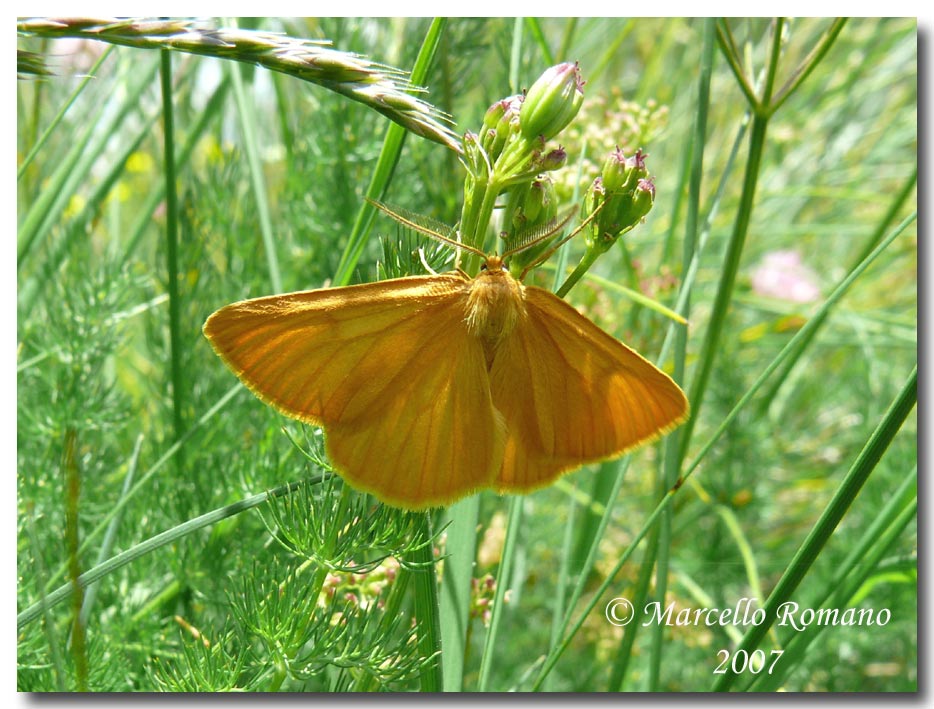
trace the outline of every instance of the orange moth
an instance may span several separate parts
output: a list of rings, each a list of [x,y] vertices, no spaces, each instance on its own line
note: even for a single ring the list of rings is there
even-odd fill
[[[662,371],[606,333],[553,293],[521,282],[510,274],[503,260],[523,248],[492,257],[411,223],[416,229],[484,257],[482,272],[472,278],[461,271],[265,297],[230,304],[209,316],[203,331],[220,357],[258,397],[289,417],[325,428],[328,457],[348,483],[390,505],[412,510],[446,505],[479,490],[491,489],[501,493],[525,493],[549,484],[562,474],[586,464],[620,455],[667,432],[687,418],[689,405],[681,389]]]

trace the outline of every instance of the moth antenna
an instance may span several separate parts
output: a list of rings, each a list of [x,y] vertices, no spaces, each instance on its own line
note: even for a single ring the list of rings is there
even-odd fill
[[[564,228],[573,217],[577,208],[572,208],[561,218],[560,223],[555,217],[546,223],[520,232],[514,237],[518,244],[501,255],[504,259],[533,247],[550,238]]]
[[[459,241],[459,235],[455,229],[429,217],[398,207],[390,207],[379,201],[367,198],[367,201],[399,223],[424,235],[450,245],[456,248],[471,252],[485,259],[487,255],[482,251]],[[447,231],[457,235],[458,240],[442,234],[439,230]]]
[[[601,204],[579,225],[569,234],[554,244],[526,266],[519,276],[520,281],[524,280],[525,276],[533,269],[548,259],[559,248],[582,231],[584,227],[591,223],[603,208],[603,204]]]

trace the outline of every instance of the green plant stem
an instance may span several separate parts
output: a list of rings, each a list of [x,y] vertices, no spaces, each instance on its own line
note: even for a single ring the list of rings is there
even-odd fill
[[[414,563],[415,585],[415,614],[418,630],[418,641],[420,652],[426,663],[420,676],[420,687],[422,692],[441,692],[444,685],[441,652],[440,614],[438,593],[437,568],[433,550],[430,513],[426,512],[421,517],[421,522],[416,533],[422,542],[411,554]]]
[[[461,226],[461,236],[465,244],[484,250],[485,239],[495,206],[496,199],[502,187],[491,180],[492,175],[483,175],[470,175],[466,178],[465,193],[465,199],[462,211]],[[479,257],[474,254],[467,254],[465,258],[464,269],[469,275],[475,275],[480,266]]]
[[[790,598],[831,536],[866,481],[877,465],[917,401],[917,365],[911,373],[902,389],[862,450],[819,519],[792,559],[764,605],[765,621],[761,624],[753,626],[746,634],[736,653],[744,651],[748,653],[757,647],[776,619],[779,606]],[[713,686],[713,691],[727,691],[739,676],[727,667],[727,672],[719,677]]]
[[[827,584],[825,594],[805,606],[811,608],[842,608],[848,604],[853,595],[871,574],[877,571],[882,558],[917,514],[917,466],[910,475],[906,476],[870,525],[853,546],[845,559],[839,564],[832,580]],[[824,627],[816,624],[808,627],[804,632],[795,632],[790,641],[785,645],[781,663],[777,665],[773,674],[756,676],[746,687],[746,691],[776,691],[796,664],[788,658],[798,658],[799,664],[805,660],[807,647],[819,636]]]
[[[848,18],[837,18],[819,42],[798,68],[794,71],[789,79],[777,93],[771,103],[770,110],[773,113],[781,107],[784,103],[804,81],[826,55],[846,24]]]
[[[463,677],[468,646],[467,640],[470,623],[469,610],[471,597],[471,585],[476,548],[476,530],[479,514],[479,495],[472,495],[450,506],[447,512],[450,521],[447,527],[447,555],[444,562],[444,571],[441,584],[440,615],[443,653],[442,658],[444,691],[449,692],[463,691]]]
[[[696,250],[700,219],[700,205],[713,60],[715,20],[705,20],[701,54],[697,104],[690,150],[691,159],[688,206],[681,262],[682,266],[681,281],[685,281]],[[655,596],[661,605],[665,605],[668,581],[672,518],[671,508],[667,508],[661,518],[660,533],[649,541],[658,543],[658,549],[649,555],[657,558]],[[677,483],[682,459],[678,454],[681,431],[669,435],[664,444],[663,467],[660,471],[661,478],[660,495]],[[656,624],[651,630],[652,641],[649,662],[649,691],[659,691],[663,663],[664,625]],[[681,384],[684,379],[687,350],[687,328],[675,329],[673,380]],[[686,320],[690,317],[690,289],[680,304],[679,314]]]
[[[365,194],[366,198],[362,204],[335,273],[333,286],[343,286],[350,283],[355,268],[362,254],[376,214],[376,208],[372,205],[371,200],[381,201],[390,183],[401,152],[404,139],[407,132],[401,125],[394,123],[388,127],[381,151]],[[420,50],[411,74],[412,83],[419,84],[424,82],[440,42],[446,22],[446,18],[434,18]]]
[[[301,484],[320,484],[325,476],[321,475],[300,481],[296,481],[250,497],[207,513],[160,533],[128,549],[84,572],[77,579],[77,585],[83,589],[137,559],[178,540],[200,529],[204,528],[258,506],[270,499],[290,494]],[[66,584],[44,597],[44,603],[51,607],[71,597],[74,589],[71,584]],[[43,601],[29,607],[17,615],[17,628],[19,629],[36,619],[43,609]]]
[[[82,692],[88,691],[88,664],[85,627],[81,619],[81,609],[83,602],[83,589],[78,579],[81,575],[78,549],[79,529],[79,509],[81,477],[76,458],[77,436],[75,429],[69,425],[64,434],[62,460],[62,468],[65,485],[65,509],[66,515],[65,544],[68,551],[70,584],[72,594],[71,652],[74,660],[75,680],[77,691]]]
[[[538,18],[528,17],[525,20],[526,25],[531,33],[541,53],[543,62],[545,66],[551,66],[555,64],[555,60],[547,41]]]
[[[118,513],[111,521],[108,527],[96,559],[96,565],[103,563],[111,552],[116,537],[116,533],[122,517],[122,513]],[[126,496],[132,484],[138,462],[143,439],[143,435],[139,433],[128,466],[120,497]],[[99,585],[97,584],[89,584],[81,609],[81,621],[86,627]]]
[[[754,598],[760,598],[764,597],[754,551],[748,539],[736,514],[731,507],[716,504],[715,509],[735,542],[745,569],[749,587]]]
[[[594,250],[587,250],[583,255],[579,263],[556,292],[556,294],[559,298],[563,298],[570,290],[587,272],[596,261],[600,254]]]
[[[677,458],[684,461],[696,421],[699,417],[704,395],[717,355],[745,242],[752,211],[758,177],[765,145],[765,140],[768,118],[757,114],[753,118],[749,150],[742,192],[733,231],[729,242],[719,283],[708,326],[698,360],[698,368],[695,372],[688,396],[692,409],[692,414],[679,433],[680,448]]]
[[[234,97],[237,108],[250,177],[269,274],[270,285],[275,293],[282,292],[282,280],[274,237],[263,167],[259,153],[258,140],[255,127],[256,123],[252,102],[247,99],[243,78],[244,67],[239,62],[229,65]]]
[[[569,497],[567,514],[561,550],[560,561],[552,611],[552,622],[549,640],[549,645],[553,646],[560,640],[561,626],[561,621],[565,613],[564,601],[572,572],[570,559],[571,561],[574,546],[573,542],[577,519],[576,513],[578,508],[577,496],[573,495]],[[545,689],[551,691],[548,681],[552,679],[554,675],[549,675]]]
[[[508,522],[506,535],[493,603],[490,624],[488,629],[481,660],[479,682],[479,691],[484,692],[489,691],[489,686],[497,641],[505,600],[505,594],[512,582],[513,567],[517,542],[521,527],[523,498],[519,496],[510,496]]]
[[[722,53],[734,75],[734,76],[750,107],[754,109],[758,105],[759,101],[752,86],[748,81],[741,65],[741,60],[726,19],[719,19],[717,23],[717,40]]]
[[[614,480],[613,488],[607,499],[608,503],[604,510],[598,526],[591,543],[587,558],[580,569],[576,585],[568,602],[566,611],[554,641],[550,643],[548,655],[533,685],[533,691],[538,691],[566,646],[567,638],[564,634],[570,623],[577,604],[587,587],[587,581],[596,561],[599,551],[600,542],[611,519],[613,505],[619,494],[625,474],[628,469],[631,458],[625,455],[618,463],[618,472]]]
[[[164,126],[164,170],[166,197],[166,233],[167,283],[169,299],[170,367],[172,387],[172,402],[174,433],[174,442],[180,441],[184,434],[183,412],[184,404],[183,397],[180,312],[181,307],[178,284],[178,208],[175,158],[174,127],[171,57],[168,50],[162,50],[160,67]],[[183,459],[180,455],[175,458],[179,474],[183,474]]]
[[[99,57],[66,101],[55,115],[49,124],[38,138],[20,165],[17,172],[17,181],[20,180],[38,153],[64,117],[69,109],[90,81],[96,77],[98,71],[105,61],[111,54],[115,47],[109,46]]]
[[[619,648],[614,658],[611,675],[609,682],[609,692],[622,692],[632,653],[632,649],[641,624],[637,623],[631,623],[624,629]],[[644,608],[649,595],[652,576],[655,565],[658,543],[654,538],[658,533],[658,526],[651,531],[646,547],[646,553],[642,561],[632,601],[634,608]]]

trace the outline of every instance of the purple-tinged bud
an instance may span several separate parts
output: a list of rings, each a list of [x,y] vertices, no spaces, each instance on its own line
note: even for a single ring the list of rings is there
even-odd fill
[[[551,150],[542,157],[540,169],[543,171],[552,171],[557,170],[564,166],[567,162],[567,153],[561,145],[557,148]]]
[[[487,111],[483,120],[483,126],[486,128],[495,129],[499,121],[506,112],[508,104],[508,99],[504,99],[494,103]]]
[[[520,94],[507,97],[496,103],[502,107],[502,114],[497,109],[498,118],[497,122],[494,126],[499,134],[507,135],[518,127],[521,108],[524,102],[524,96]]]
[[[588,188],[585,194],[582,206],[581,215],[581,221],[587,220],[599,206],[603,204],[605,191],[601,177],[596,177]]]
[[[635,188],[637,181],[641,178],[649,177],[645,165],[645,159],[646,155],[639,150],[632,156],[625,156],[618,147],[605,160],[602,171],[603,183],[609,193],[630,191]]]
[[[561,63],[548,69],[538,78],[528,90],[520,112],[520,128],[523,135],[528,141],[540,136],[547,140],[553,138],[571,122],[577,114],[583,102],[583,82],[577,63]]]
[[[632,210],[631,217],[635,217],[637,222],[645,217],[653,207],[654,203],[656,189],[652,178],[640,178],[636,187],[633,193]]]
[[[524,97],[520,95],[515,95],[500,100],[493,104],[487,111],[484,118],[482,133],[483,137],[483,147],[491,161],[495,162],[512,136],[518,134],[519,110]]]

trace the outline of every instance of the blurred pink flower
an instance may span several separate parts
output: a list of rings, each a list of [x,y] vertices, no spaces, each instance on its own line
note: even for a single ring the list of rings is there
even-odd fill
[[[58,64],[63,74],[82,74],[90,69],[107,47],[106,42],[75,38],[63,38],[55,41],[54,48],[54,53],[58,58]]]
[[[752,287],[756,294],[797,303],[807,303],[817,301],[820,296],[817,275],[811,268],[802,263],[800,254],[796,251],[790,250],[767,252],[752,274]]]

